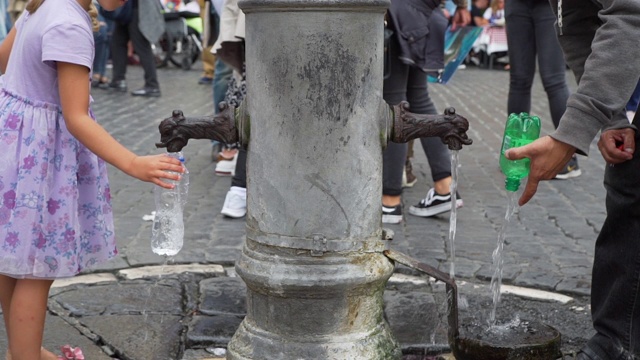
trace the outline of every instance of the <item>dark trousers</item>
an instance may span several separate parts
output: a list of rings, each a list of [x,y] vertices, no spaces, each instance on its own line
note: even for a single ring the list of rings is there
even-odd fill
[[[596,243],[592,280],[591,295],[593,325],[597,333],[588,343],[583,351],[595,360],[628,360],[631,353],[640,359],[640,183],[640,151],[636,151],[632,160],[613,166],[606,166],[604,184],[607,191],[606,202],[607,216],[601,230]],[[637,115],[633,122],[640,126],[640,119]],[[636,135],[635,142],[640,145],[640,135]]]
[[[157,77],[155,61],[151,46],[149,42],[140,31],[138,26],[139,22],[138,8],[134,8],[131,22],[127,24],[115,23],[111,46],[111,54],[113,65],[113,81],[119,81],[125,79],[128,58],[127,53],[127,42],[131,40],[135,51],[139,57],[141,65],[144,71],[145,88],[160,88]]]
[[[419,69],[402,63],[398,58],[398,45],[396,39],[392,37],[389,50],[391,53],[389,66],[390,70],[390,76],[384,80],[383,91],[384,100],[391,105],[397,104],[404,100],[409,102],[411,112],[421,114],[437,114],[437,111],[429,95],[427,87],[427,75]],[[407,144],[389,142],[383,153],[383,194],[394,196],[402,194],[402,176],[407,154]],[[420,139],[429,163],[433,181],[437,181],[447,177],[451,176],[451,159],[449,150],[439,137],[427,137]]]
[[[535,74],[537,57],[540,76],[548,99],[553,123],[556,129],[565,110],[569,92],[566,80],[566,64],[557,37],[554,24],[555,16],[547,0],[510,0],[505,2],[505,14],[510,66],[510,82],[507,109],[508,113],[531,112],[531,91]]]
[[[231,186],[246,188],[247,180],[246,169],[247,151],[241,147],[239,148],[238,155],[235,169],[235,173],[232,179]]]

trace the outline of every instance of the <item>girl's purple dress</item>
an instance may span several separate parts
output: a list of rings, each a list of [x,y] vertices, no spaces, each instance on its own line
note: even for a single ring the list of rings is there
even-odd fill
[[[114,257],[117,253],[115,242],[106,164],[71,135],[68,131],[61,112],[56,65],[56,61],[78,64],[91,68],[94,54],[93,34],[89,14],[74,0],[45,0],[40,8],[32,14],[25,12],[15,24],[17,32],[6,72],[0,79],[0,148],[2,152],[0,159],[0,273],[17,278],[32,278],[51,279],[73,276],[86,268]]]

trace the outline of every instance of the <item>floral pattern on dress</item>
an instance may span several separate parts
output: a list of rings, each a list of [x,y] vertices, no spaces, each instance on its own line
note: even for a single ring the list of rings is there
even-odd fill
[[[68,131],[60,110],[57,106],[29,100],[0,89],[0,145],[4,151],[0,161],[0,273],[18,278],[42,278],[51,279],[73,276],[87,268],[103,262],[117,255],[113,225],[110,188],[108,183],[106,163],[77,141]]]

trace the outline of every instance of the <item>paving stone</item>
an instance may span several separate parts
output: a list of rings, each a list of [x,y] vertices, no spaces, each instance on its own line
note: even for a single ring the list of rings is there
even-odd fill
[[[231,315],[217,315],[213,316],[194,316],[189,325],[187,336],[187,347],[218,346],[226,347],[226,346],[242,321],[243,317]]]
[[[179,282],[175,280],[164,279],[157,281],[142,281],[106,286],[100,285],[72,288],[53,297],[53,299],[69,311],[70,315],[77,317],[105,315],[138,314],[148,313],[153,314],[161,313],[174,314],[182,314],[182,290]]]
[[[246,315],[246,284],[239,278],[227,278],[222,277],[206,279],[200,282],[200,293],[199,306],[198,310],[203,314],[208,315],[224,315],[222,314],[242,316]]]
[[[52,288],[58,288],[67,287],[73,285],[83,284],[87,285],[92,284],[96,284],[106,282],[116,282],[117,278],[113,274],[107,273],[97,273],[95,274],[81,275],[71,278],[58,279],[53,282]]]
[[[405,292],[390,290],[384,292],[384,308],[385,316],[391,328],[392,332],[403,348],[414,347],[420,344],[431,343],[442,343],[443,339],[446,339],[446,334],[437,333],[438,325],[440,321],[436,304],[432,294],[428,292]]]
[[[182,264],[178,265],[165,265],[141,267],[121,270],[117,273],[126,279],[131,280],[150,277],[163,277],[177,274],[188,273],[192,273],[216,275],[220,275],[224,273],[224,269],[221,265],[211,264],[207,265],[199,264]]]
[[[125,315],[91,316],[83,317],[80,321],[101,338],[105,345],[115,349],[118,356],[125,359],[147,360],[145,359],[170,360],[177,360],[181,347],[182,333],[184,329],[183,317],[174,315],[162,314],[160,315]]]

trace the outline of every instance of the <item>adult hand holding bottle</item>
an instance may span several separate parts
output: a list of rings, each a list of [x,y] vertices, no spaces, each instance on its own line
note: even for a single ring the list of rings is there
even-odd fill
[[[526,158],[530,158],[530,171],[525,188],[518,202],[520,206],[526,204],[533,196],[536,193],[539,181],[552,179],[561,171],[576,151],[575,147],[557,140],[549,136],[545,136],[536,140],[529,144],[520,147],[508,149],[505,153],[505,157],[510,160],[518,160]]]

